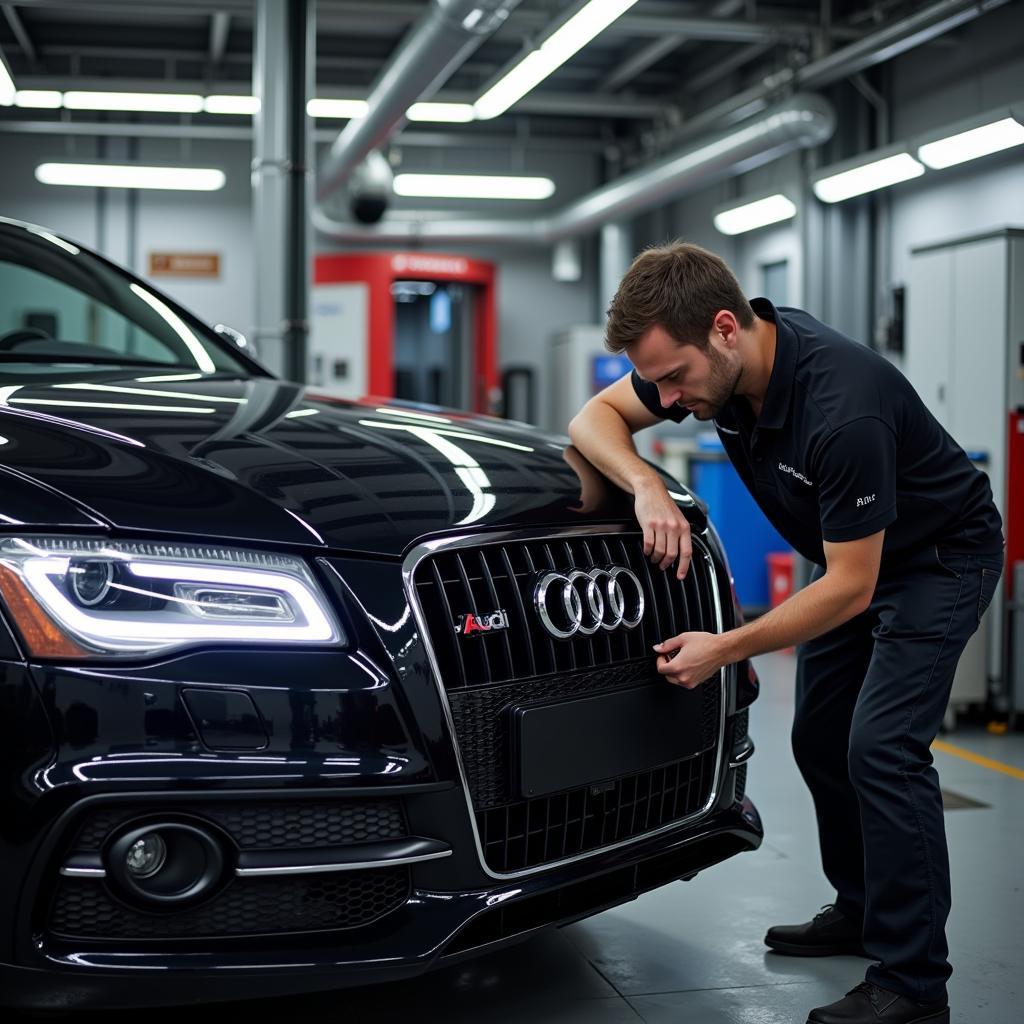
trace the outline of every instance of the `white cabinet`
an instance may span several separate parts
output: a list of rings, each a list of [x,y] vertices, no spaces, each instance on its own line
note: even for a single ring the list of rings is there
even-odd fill
[[[996,503],[1006,522],[1008,412],[1024,402],[1024,231],[1009,229],[913,249],[907,286],[907,323],[905,373],[938,420],[988,474]],[[989,677],[1000,687],[1003,676],[1003,592],[1001,588],[986,619],[962,657],[950,701],[953,706],[986,700]]]

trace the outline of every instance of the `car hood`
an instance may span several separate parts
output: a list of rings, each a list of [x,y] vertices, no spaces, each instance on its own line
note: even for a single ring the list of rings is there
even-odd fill
[[[385,400],[344,401],[277,379],[124,377],[124,371],[0,389],[0,474],[0,522],[9,531],[21,526],[113,529],[280,544],[297,544],[395,556],[427,534],[631,519],[633,504],[564,439],[520,423]],[[702,529],[704,511],[667,476],[684,512]]]

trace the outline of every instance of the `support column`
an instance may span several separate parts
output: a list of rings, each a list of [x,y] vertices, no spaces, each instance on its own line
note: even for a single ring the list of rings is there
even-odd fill
[[[254,52],[253,93],[260,101],[260,111],[255,115],[252,172],[254,229],[255,324],[251,334],[260,358],[271,370],[299,383],[306,380],[311,252],[309,218],[312,198],[311,179],[312,151],[305,107],[314,87],[315,65],[314,3],[310,0],[258,0]]]
[[[602,225],[600,236],[599,307],[597,314],[597,322],[603,324],[608,307],[617,289],[622,277],[630,267],[633,258],[632,233],[628,224],[620,222],[613,222]]]

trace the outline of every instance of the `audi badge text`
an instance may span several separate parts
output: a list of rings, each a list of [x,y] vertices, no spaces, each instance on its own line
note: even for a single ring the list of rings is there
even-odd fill
[[[460,616],[455,627],[456,632],[465,636],[484,633],[508,628],[508,616],[503,608],[489,614],[479,615],[472,613],[467,613]]]

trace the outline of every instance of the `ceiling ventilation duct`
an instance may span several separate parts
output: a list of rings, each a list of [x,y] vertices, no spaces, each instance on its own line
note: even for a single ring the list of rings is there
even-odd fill
[[[835,120],[832,108],[823,98],[810,94],[798,94],[729,129],[695,139],[648,165],[608,183],[553,214],[545,217],[474,220],[446,218],[443,214],[424,213],[368,227],[337,222],[318,207],[313,214],[314,227],[329,237],[349,242],[406,243],[420,239],[434,243],[478,242],[512,242],[546,244],[601,228],[604,223],[633,216],[732,175],[746,171],[796,149],[817,146],[833,135]]]
[[[412,104],[429,99],[480,44],[503,23],[521,0],[433,0],[424,16],[409,30],[396,53],[378,77],[368,96],[366,116],[350,121],[337,137],[319,170],[316,191],[318,201],[322,201],[346,182],[352,173],[372,151],[381,147],[405,119],[406,112]]]

